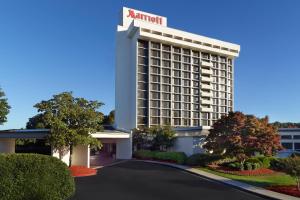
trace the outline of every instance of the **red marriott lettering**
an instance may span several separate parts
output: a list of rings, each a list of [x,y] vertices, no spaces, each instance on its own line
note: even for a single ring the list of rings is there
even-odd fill
[[[155,23],[161,25],[162,25],[162,17],[156,16],[151,16],[137,12],[136,14],[134,10],[130,9],[129,11],[128,9],[128,13],[127,17],[130,17],[134,19],[138,19],[146,21],[153,23]]]

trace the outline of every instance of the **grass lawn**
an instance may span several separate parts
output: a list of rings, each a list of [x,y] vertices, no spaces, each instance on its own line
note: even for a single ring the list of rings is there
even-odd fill
[[[215,171],[211,169],[205,168],[199,168],[197,169],[201,170],[217,175],[231,179],[247,183],[253,185],[261,187],[265,187],[277,185],[295,185],[296,183],[294,179],[290,176],[284,173],[280,173],[280,172],[270,175],[258,176],[244,176],[228,174],[223,173]]]

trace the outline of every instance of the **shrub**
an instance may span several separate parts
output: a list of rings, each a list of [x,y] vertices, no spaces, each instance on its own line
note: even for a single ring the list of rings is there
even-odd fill
[[[50,156],[35,154],[7,154],[9,155],[0,154],[0,199],[3,200],[62,200],[70,198],[75,190],[74,178],[71,176],[67,165],[58,159]]]
[[[254,163],[246,162],[244,164],[244,169],[247,170],[252,170],[252,164]]]
[[[241,170],[241,163],[237,162],[230,162],[232,163],[228,163],[224,166],[226,166],[232,169],[237,170]]]
[[[284,165],[285,159],[279,158],[274,158],[270,160],[270,168],[277,171],[283,171],[285,167],[285,163]]]
[[[187,160],[186,164],[192,166],[206,166],[211,163],[219,160],[223,158],[221,155],[207,154],[194,154],[187,158]]]
[[[187,157],[185,153],[181,152],[156,152],[154,158],[159,160],[174,161],[179,164],[184,164],[185,162]]]
[[[161,152],[145,150],[141,150],[134,152],[133,156],[136,158],[143,159],[152,159],[168,161],[176,162],[178,164],[184,164],[187,157],[184,152]]]
[[[261,167],[265,168],[269,168],[270,167],[270,163],[273,158],[274,160],[274,157],[270,157],[260,156],[261,157],[257,157],[261,163]]]
[[[154,157],[155,152],[154,151],[146,150],[138,150],[140,151],[136,151],[133,153],[133,157],[141,159],[153,159]]]

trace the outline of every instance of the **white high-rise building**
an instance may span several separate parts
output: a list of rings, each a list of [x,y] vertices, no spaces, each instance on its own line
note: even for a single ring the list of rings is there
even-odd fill
[[[233,87],[234,83],[234,59],[239,56],[240,46],[238,45],[167,27],[167,18],[160,16],[124,7],[121,12],[120,19],[116,35],[116,85],[115,126],[119,129],[129,130],[139,127],[149,127],[155,125],[170,125],[178,130],[178,137],[188,136],[190,138],[180,138],[187,144],[202,134],[200,130],[206,129],[222,116],[234,109],[233,99],[234,95]],[[192,130],[198,130],[198,133],[186,134]]]

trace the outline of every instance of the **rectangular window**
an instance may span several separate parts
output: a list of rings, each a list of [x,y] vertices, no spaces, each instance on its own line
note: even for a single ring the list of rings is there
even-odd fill
[[[159,84],[151,83],[151,90],[160,91],[160,85]]]
[[[281,135],[281,139],[292,139],[292,136],[290,135]]]
[[[284,149],[287,149],[292,150],[293,148],[293,144],[291,143],[281,143]]]
[[[180,53],[181,51],[181,49],[177,47],[173,47],[173,51],[177,53]]]
[[[173,54],[173,59],[176,61],[180,61],[181,60],[181,56],[177,54]]]
[[[168,110],[163,109],[162,112],[162,116],[165,116],[170,117],[171,113],[171,112],[172,111]]]
[[[162,77],[162,82],[166,84],[171,84],[171,78],[169,77]]]
[[[170,68],[171,66],[171,62],[169,61],[164,60],[162,61],[163,67],[165,67]]]
[[[173,97],[174,97],[174,101],[181,101],[181,95],[179,94],[174,94]]]
[[[162,99],[165,100],[171,100],[171,94],[165,93],[162,94]]]
[[[183,70],[190,71],[190,65],[188,64],[183,64]]]
[[[174,69],[173,74],[175,77],[180,77],[181,75],[180,71],[176,70],[175,71]]]
[[[163,52],[163,59],[169,59],[167,60],[171,59],[171,54],[166,52]]]
[[[150,112],[152,116],[160,116],[160,110],[158,109],[151,109]]]
[[[151,73],[158,74],[160,74],[160,68],[158,67],[153,67],[152,65],[151,69]]]
[[[164,51],[171,51],[171,47],[168,45],[164,45],[163,43],[162,47]]]
[[[163,108],[171,108],[171,103],[168,101],[163,101],[162,104]]]
[[[160,82],[160,76],[156,75],[151,75],[151,81],[154,82]]]
[[[174,110],[173,112],[173,116],[176,117],[181,117],[180,112],[179,110]]]
[[[160,43],[152,42],[151,43],[151,47],[155,49],[160,49]]]
[[[160,99],[160,93],[158,92],[151,92],[151,98],[154,99]]]
[[[174,68],[176,69],[180,69],[181,68],[180,63],[176,62],[172,63],[174,64]]]
[[[160,60],[155,58],[151,58],[151,64],[156,66],[160,66]]]
[[[160,106],[160,101],[156,100],[151,100],[151,107],[155,107],[159,108]]]
[[[181,88],[177,86],[174,86],[174,93],[181,93]]]
[[[167,92],[171,92],[171,86],[169,85],[162,85],[162,91]]]
[[[154,57],[160,58],[160,51],[156,50],[151,50],[151,55]]]

